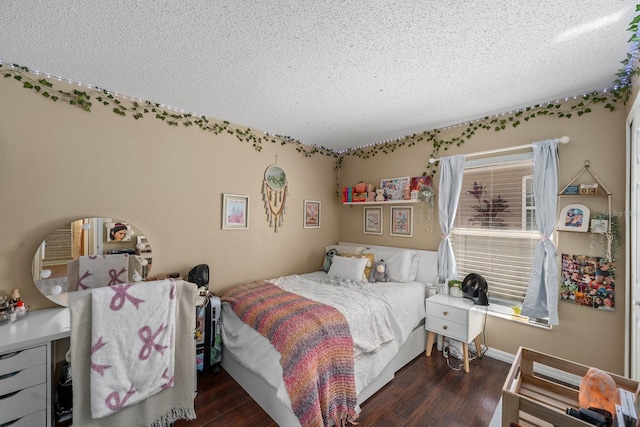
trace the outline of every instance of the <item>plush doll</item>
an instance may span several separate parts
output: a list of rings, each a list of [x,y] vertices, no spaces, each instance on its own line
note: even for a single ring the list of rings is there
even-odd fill
[[[379,261],[375,262],[373,267],[370,272],[369,281],[374,283],[377,282],[389,282],[389,275],[384,260]]]
[[[377,188],[376,193],[375,201],[385,201],[385,197],[384,196],[385,190],[383,189],[378,189]]]
[[[325,273],[328,272],[331,266],[333,256],[338,254],[337,250],[335,249],[330,249],[330,250],[326,252],[324,260],[322,267],[322,269]]]

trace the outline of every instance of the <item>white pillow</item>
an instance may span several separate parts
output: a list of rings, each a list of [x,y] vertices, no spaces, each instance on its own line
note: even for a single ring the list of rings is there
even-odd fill
[[[384,260],[389,274],[390,281],[401,282],[407,282],[411,281],[412,267],[412,256],[414,252],[408,249],[370,248],[365,251],[365,253],[373,253],[376,261]]]
[[[338,253],[348,253],[360,255],[364,253],[364,252],[367,248],[363,246],[349,245],[339,245],[335,244],[337,245],[330,245],[325,248],[325,254],[331,249],[336,249]]]
[[[369,260],[366,258],[350,258],[334,255],[333,257],[331,266],[328,272],[328,275],[334,277],[359,282],[363,281],[364,270]]]

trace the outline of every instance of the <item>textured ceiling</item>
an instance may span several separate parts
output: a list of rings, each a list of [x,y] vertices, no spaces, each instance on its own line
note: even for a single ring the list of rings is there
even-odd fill
[[[627,28],[635,13],[635,2],[616,0],[544,0],[532,1],[388,0],[350,1],[326,0],[240,0],[228,3],[205,0],[1,0],[0,5],[0,61],[11,62],[57,76],[276,134],[286,135],[303,142],[339,150],[383,141],[533,104],[610,87],[631,48]]]

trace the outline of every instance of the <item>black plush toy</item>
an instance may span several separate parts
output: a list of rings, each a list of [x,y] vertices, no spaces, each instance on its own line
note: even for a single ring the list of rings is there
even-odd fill
[[[333,256],[338,254],[337,250],[335,249],[331,249],[326,252],[324,260],[322,267],[322,269],[325,273],[329,271],[332,262]]]

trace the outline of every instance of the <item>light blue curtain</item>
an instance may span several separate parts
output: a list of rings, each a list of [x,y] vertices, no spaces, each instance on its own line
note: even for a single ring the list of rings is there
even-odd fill
[[[439,198],[439,222],[443,234],[443,238],[439,245],[438,252],[438,274],[441,279],[458,279],[458,275],[457,268],[453,251],[449,238],[449,233],[452,227],[456,214],[461,191],[463,176],[465,159],[465,155],[459,155],[440,158],[440,165]]]
[[[521,313],[526,316],[537,318],[547,318],[550,325],[559,325],[558,310],[558,282],[557,251],[554,244],[550,238],[556,226],[556,218],[558,183],[558,152],[557,148],[559,139],[533,142],[534,162],[533,186],[535,201],[535,217],[538,229],[542,235],[542,239],[537,245],[534,252],[533,267]]]

